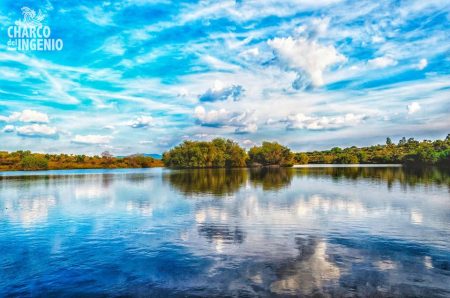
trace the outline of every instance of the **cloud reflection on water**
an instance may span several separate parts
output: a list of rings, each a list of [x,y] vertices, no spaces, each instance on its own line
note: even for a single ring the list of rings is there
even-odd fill
[[[445,174],[420,177],[401,172],[397,169],[353,170],[337,170],[272,169],[268,170],[215,170],[169,171],[128,174],[64,175],[56,177],[0,179],[0,206],[4,216],[0,222],[8,238],[0,238],[0,245],[6,246],[13,238],[19,250],[39,249],[50,253],[41,253],[41,266],[67,266],[76,270],[78,257],[84,254],[95,268],[118,266],[117,276],[126,280],[131,277],[136,288],[152,285],[151,292],[159,287],[171,295],[175,288],[185,294],[270,295],[338,295],[349,294],[387,296],[394,293],[416,294],[445,293],[449,286],[442,279],[450,270],[450,248],[446,240],[450,234],[448,223],[449,199],[445,186]],[[92,273],[90,280],[99,287],[108,287],[107,281]],[[18,277],[3,276],[2,280],[9,280],[5,287],[13,287]],[[9,249],[5,258],[19,261],[20,255]],[[52,262],[52,256],[64,256],[64,263]],[[20,261],[32,264],[38,261],[31,258]],[[410,284],[411,277],[424,282]],[[76,277],[82,285],[84,276]],[[47,241],[48,245],[40,247],[42,241]],[[181,274],[183,281],[176,278]]]

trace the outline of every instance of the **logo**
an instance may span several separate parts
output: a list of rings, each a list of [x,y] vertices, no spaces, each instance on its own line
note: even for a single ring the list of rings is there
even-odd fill
[[[22,7],[23,19],[17,20],[14,25],[8,27],[7,31],[9,39],[7,43],[7,49],[13,51],[61,51],[63,48],[63,40],[59,38],[56,39],[51,36],[51,29],[48,25],[44,25],[43,22],[46,16],[39,8],[38,12],[28,7]]]

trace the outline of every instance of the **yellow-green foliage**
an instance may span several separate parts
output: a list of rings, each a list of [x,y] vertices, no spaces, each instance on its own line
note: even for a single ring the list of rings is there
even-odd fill
[[[309,163],[315,164],[322,163],[328,164],[332,163],[337,164],[367,163],[372,164],[389,163],[402,163],[408,165],[416,165],[420,166],[427,165],[438,165],[450,168],[450,134],[443,140],[437,140],[433,141],[425,140],[420,142],[411,138],[409,139],[403,138],[395,145],[390,138],[387,138],[385,145],[378,145],[367,147],[363,147],[359,148],[355,146],[343,149],[336,147],[330,150],[309,152],[296,153],[295,159],[297,163],[304,163],[306,154]]]
[[[283,146],[276,142],[263,142],[261,146],[255,146],[250,149],[248,155],[249,153],[250,164],[259,164],[265,166],[273,165],[288,166],[292,166],[294,163],[294,156],[291,152],[289,148]]]
[[[77,169],[100,168],[145,168],[162,166],[162,161],[149,157],[141,155],[135,155],[121,158],[112,156],[108,154],[103,154],[103,156],[90,156],[82,155],[60,154],[50,154],[32,153],[29,151],[22,151],[10,152],[0,151],[0,170],[35,170],[58,169]]]
[[[166,166],[177,168],[221,168],[242,167],[246,166],[247,156],[246,152],[235,141],[218,138],[209,142],[203,141],[186,141],[163,154],[163,161]]]

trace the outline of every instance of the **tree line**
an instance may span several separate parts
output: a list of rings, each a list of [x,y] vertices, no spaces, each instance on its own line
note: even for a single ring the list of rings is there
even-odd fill
[[[108,168],[144,168],[162,166],[161,160],[138,154],[132,155],[125,157],[115,157],[106,151],[99,156],[76,155],[70,154],[53,154],[33,153],[30,151],[20,151],[12,152],[0,151],[0,170],[45,170],[68,169],[85,169]]]
[[[409,166],[431,166],[436,165],[450,168],[450,133],[445,139],[432,141],[428,140],[418,141],[413,138],[408,139],[404,137],[396,144],[388,137],[385,144],[366,147],[358,147],[354,146],[346,148],[335,147],[329,150],[308,152],[300,152],[294,153],[287,147],[275,142],[263,142],[261,146],[255,146],[246,151],[235,142],[231,140],[218,138],[211,141],[186,141],[163,154],[163,161],[165,166],[175,168],[225,168],[255,166],[278,166],[287,167],[296,164],[401,164]]]
[[[450,134],[443,140],[427,140],[419,141],[412,138],[407,139],[403,136],[396,145],[388,136],[384,144],[365,147],[358,147],[354,146],[346,148],[335,147],[329,150],[308,152],[300,152],[295,154],[295,160],[297,164],[356,164],[360,163],[369,164],[403,164],[409,166],[429,166],[436,165],[450,168]]]
[[[403,137],[396,145],[389,137],[384,144],[365,147],[358,147],[354,146],[346,148],[335,147],[330,150],[294,153],[287,147],[275,142],[264,142],[259,146],[254,146],[247,151],[234,141],[229,139],[217,138],[210,141],[186,141],[164,153],[161,161],[147,156],[137,154],[125,157],[114,157],[108,152],[103,152],[101,156],[94,156],[63,154],[53,154],[33,153],[29,151],[22,151],[10,152],[0,151],[0,170],[32,170],[65,169],[125,168],[143,168],[163,166],[174,168],[227,168],[271,166],[282,167],[288,167],[297,164],[395,164],[399,163],[409,166],[438,166],[450,168],[450,133],[445,139],[432,141],[428,140],[418,141],[413,138],[407,139]]]

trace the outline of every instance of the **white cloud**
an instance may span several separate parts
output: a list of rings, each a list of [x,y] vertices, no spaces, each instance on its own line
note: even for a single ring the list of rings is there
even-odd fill
[[[16,131],[19,136],[32,137],[56,137],[57,135],[57,129],[44,124],[30,124],[32,125],[27,125],[19,127],[16,128]]]
[[[140,116],[127,124],[133,128],[145,128],[156,125],[155,124],[155,121],[153,117],[149,116]]]
[[[326,34],[329,25],[330,19],[331,18],[316,18],[312,20],[310,26],[310,34],[313,37],[321,36]]]
[[[139,144],[144,145],[150,144],[154,143],[154,142],[150,140],[145,140],[147,141],[139,141]]]
[[[71,139],[73,143],[90,145],[97,144],[108,144],[112,140],[112,136],[98,135],[76,135],[74,139]]]
[[[258,127],[257,128],[256,119],[252,112],[232,113],[224,109],[206,111],[204,107],[200,106],[197,106],[194,111],[194,115],[197,120],[198,124],[205,126],[218,127],[235,127],[235,133],[240,134],[256,132]]]
[[[373,36],[371,40],[373,44],[374,43],[381,43],[385,41],[385,38],[381,37],[383,36],[376,35],[374,36]]]
[[[99,26],[104,26],[113,25],[113,17],[114,13],[111,11],[106,10],[99,6],[98,6],[91,8],[85,7],[81,8],[85,11],[85,16],[87,20]]]
[[[242,126],[237,127],[235,132],[240,134],[249,133],[253,133],[257,131],[258,127],[256,123],[252,122],[248,123],[247,123]]]
[[[125,52],[125,45],[122,39],[118,37],[111,37],[107,39],[106,39],[105,43],[102,45],[101,50],[107,53],[118,56],[122,56]]]
[[[382,56],[384,57],[379,57],[369,60],[368,59],[368,64],[373,67],[376,68],[384,68],[389,66],[393,66],[397,65],[397,61],[396,60],[392,58],[387,56]]]
[[[202,106],[197,106],[194,111],[194,114],[198,121],[201,125],[212,126],[222,126],[223,122],[225,122],[229,117],[230,113],[228,113],[225,109],[215,110],[206,111],[204,107]]]
[[[253,47],[255,48],[252,48],[245,50],[238,55],[241,56],[247,59],[251,59],[252,57],[256,57],[260,55],[259,49],[257,47]]]
[[[418,70],[422,70],[426,68],[428,66],[428,62],[427,59],[424,58],[419,61],[419,62],[416,66],[416,67]]]
[[[0,120],[2,121],[11,122],[15,122],[36,123],[47,123],[49,122],[49,118],[47,114],[32,110],[27,109],[20,112],[16,112],[12,113],[9,117],[1,116]]]
[[[324,85],[323,72],[329,67],[338,63],[346,61],[346,57],[337,52],[337,50],[331,45],[325,46],[320,44],[316,41],[303,38],[295,39],[291,37],[285,38],[275,38],[267,41],[268,45],[274,49],[276,55],[281,63],[287,68],[306,73],[311,81],[313,86],[320,86]]]
[[[205,62],[213,68],[218,69],[216,70],[233,71],[239,70],[240,67],[236,65],[229,63],[228,63],[217,58],[209,55],[206,55],[202,57]]]
[[[229,120],[229,124],[232,126],[236,127],[235,133],[239,134],[252,133],[256,132],[258,128],[258,127],[256,123],[256,117],[254,116],[254,112],[250,112],[246,111],[235,115]]]
[[[342,116],[329,116],[331,117],[323,116],[324,117],[307,116],[301,113],[293,115],[289,115],[286,119],[281,121],[287,123],[286,129],[298,129],[317,130],[336,129],[344,127],[351,126],[358,124],[367,117],[364,115],[356,115],[352,113],[347,114]]]
[[[3,129],[2,131],[5,133],[9,133],[14,132],[15,128],[15,126],[11,125],[6,125]]]
[[[229,99],[236,101],[240,99],[244,93],[244,89],[241,85],[237,85],[225,86],[220,80],[216,80],[213,88],[209,89],[204,93],[199,96],[199,100],[202,102],[208,102],[221,101]]]
[[[412,102],[412,103],[407,105],[407,113],[409,114],[413,114],[419,111],[421,108],[420,104],[416,102]]]

